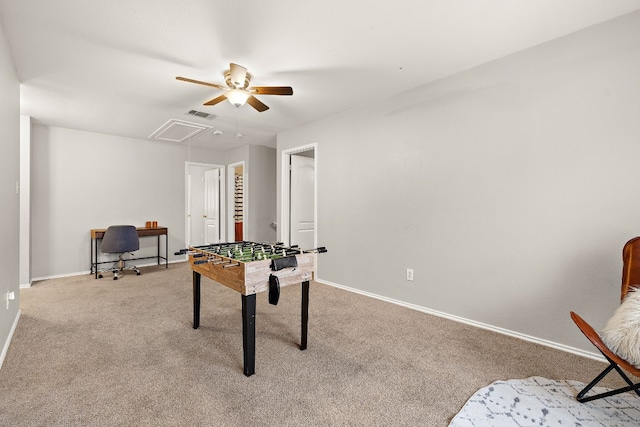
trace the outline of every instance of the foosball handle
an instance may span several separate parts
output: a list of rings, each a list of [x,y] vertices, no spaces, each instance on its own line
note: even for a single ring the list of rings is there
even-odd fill
[[[188,249],[184,248],[186,249],[181,249],[178,251],[173,254],[175,255],[183,255],[187,253],[188,253]]]

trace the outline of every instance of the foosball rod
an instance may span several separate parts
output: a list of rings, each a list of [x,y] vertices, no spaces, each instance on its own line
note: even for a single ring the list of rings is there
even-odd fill
[[[184,248],[186,249],[181,249],[178,251],[174,252],[174,255],[187,255],[191,256],[192,255],[194,256],[198,254],[202,254],[203,253],[199,251],[195,251],[188,248]],[[200,255],[203,256],[205,255]]]
[[[302,251],[305,253],[326,253],[327,251],[326,247],[318,247],[318,248],[306,250]]]

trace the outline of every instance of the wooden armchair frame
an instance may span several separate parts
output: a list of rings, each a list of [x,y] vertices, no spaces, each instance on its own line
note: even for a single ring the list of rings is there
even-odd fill
[[[576,398],[581,403],[630,391],[635,391],[640,397],[640,382],[634,384],[622,370],[623,369],[635,376],[640,378],[640,370],[615,354],[606,346],[596,331],[576,313],[570,311],[571,317],[578,327],[589,340],[603,355],[609,362],[609,366],[604,370],[590,383],[581,391],[578,394]],[[594,395],[586,397],[584,396],[614,368],[618,373],[629,386],[625,387]]]
[[[623,369],[636,377],[640,377],[640,370],[628,362],[617,355],[606,346],[597,332],[584,320],[572,310],[570,313],[572,319],[577,326],[587,338],[603,355],[609,361],[609,366],[602,371],[598,376],[581,391],[578,394],[576,398],[581,403],[630,391],[633,391],[640,396],[640,382],[634,384],[623,371]],[[640,237],[635,237],[627,242],[624,246],[622,251],[623,265],[621,292],[621,302],[625,297],[632,288],[640,287]],[[629,386],[586,397],[584,396],[610,372],[615,369],[618,373]]]

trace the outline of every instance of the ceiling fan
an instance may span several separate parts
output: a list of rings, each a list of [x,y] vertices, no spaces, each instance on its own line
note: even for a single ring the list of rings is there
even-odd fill
[[[239,107],[247,103],[260,112],[266,111],[269,107],[253,95],[293,95],[293,88],[286,86],[249,86],[251,77],[246,68],[234,63],[230,63],[230,68],[224,72],[225,81],[227,86],[192,79],[178,76],[176,79],[182,81],[204,85],[226,91],[221,95],[212,99],[203,105],[211,106],[219,103],[226,99],[235,106]]]

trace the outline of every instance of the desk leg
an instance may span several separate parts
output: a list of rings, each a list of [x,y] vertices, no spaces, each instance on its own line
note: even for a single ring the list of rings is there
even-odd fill
[[[157,265],[160,265],[160,235],[158,235],[157,238]]]
[[[165,268],[168,268],[168,255],[169,257],[168,250],[168,234],[166,234],[164,235],[165,241]]]
[[[309,296],[309,288],[310,282],[306,281],[302,283],[302,293],[301,316],[301,339],[300,350],[305,350],[307,347],[308,320]]]
[[[93,269],[94,267],[95,273],[95,279],[99,278],[98,277],[98,238],[94,239],[93,238],[92,261],[95,259],[95,263],[91,265]],[[95,257],[94,259],[94,255],[95,253]]]
[[[94,272],[94,264],[93,260],[94,256],[93,247],[93,238],[90,238],[90,274],[93,274]]]
[[[255,324],[256,302],[256,294],[250,295],[242,295],[242,318],[243,340],[243,348],[244,372],[245,376],[250,376],[254,374],[255,370]]]
[[[201,284],[201,274],[193,270],[193,329],[199,329],[200,311]]]

